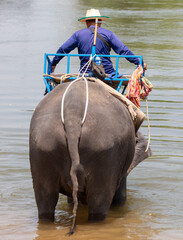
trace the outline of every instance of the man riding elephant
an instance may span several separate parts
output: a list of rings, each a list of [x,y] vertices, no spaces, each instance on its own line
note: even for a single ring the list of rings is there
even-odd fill
[[[32,117],[30,129],[30,162],[36,201],[40,220],[54,220],[54,214],[59,195],[61,193],[73,199],[74,203],[73,216],[73,224],[70,233],[74,231],[78,201],[88,204],[88,221],[99,221],[104,220],[112,203],[118,205],[125,203],[126,198],[126,178],[130,171],[141,161],[151,155],[151,150],[145,151],[147,143],[143,136],[137,131],[141,123],[135,125],[133,115],[130,111],[132,103],[123,96],[126,100],[121,100],[122,95],[99,80],[90,78],[87,82],[84,76],[80,78],[69,88],[69,83],[60,84],[43,99],[37,107]],[[73,34],[71,38],[60,47],[57,53],[68,53],[77,46],[80,54],[91,54],[91,50],[93,43],[93,31],[96,23],[95,18],[100,19],[98,31],[105,40],[101,40],[101,37],[97,38],[96,47],[96,54],[101,54],[110,55],[110,50],[105,41],[119,54],[132,55],[134,54],[119,40],[115,34],[108,30],[101,28],[101,22],[109,17],[101,16],[98,10],[92,9],[87,12],[86,17],[79,19],[82,22],[86,22],[87,28]],[[115,72],[109,57],[101,59],[106,73],[109,74]],[[52,62],[52,71],[54,71],[56,64],[61,60],[62,56],[55,56]],[[137,57],[126,59],[137,65],[140,63]],[[86,57],[80,57],[82,68],[89,59]],[[86,96],[90,96],[87,100],[87,109],[86,106]],[[145,119],[143,114],[140,120]],[[84,87],[87,83],[88,88]]]
[[[118,55],[134,55],[127,46],[123,43],[121,41],[112,31],[105,29],[101,27],[102,22],[110,18],[106,16],[101,16],[99,10],[95,9],[91,9],[87,11],[85,17],[78,19],[78,21],[86,23],[87,28],[80,30],[76,32],[59,48],[57,52],[58,54],[69,53],[77,47],[79,54],[91,54],[92,47],[94,42],[94,34],[96,21],[94,20],[98,19],[97,28],[96,52],[96,54],[105,55],[110,55],[111,47]],[[115,71],[113,67],[112,63],[109,57],[104,57],[106,58],[102,58],[102,63],[106,74],[110,74],[112,75]],[[63,56],[54,56],[52,63],[52,71],[54,71],[56,66]],[[89,58],[81,55],[80,60],[80,69],[82,69],[84,65],[88,62]],[[135,58],[125,58],[130,62],[138,66],[140,63],[138,58],[134,57]],[[144,68],[146,71],[146,65],[144,62]],[[84,67],[83,71],[86,69]]]

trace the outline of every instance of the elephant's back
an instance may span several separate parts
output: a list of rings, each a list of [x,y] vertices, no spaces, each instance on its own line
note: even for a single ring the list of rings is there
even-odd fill
[[[128,136],[134,132],[134,128],[132,120],[130,115],[125,105],[119,100],[113,96],[102,86],[94,82],[88,81],[88,94],[89,98],[88,103],[88,107],[85,121],[82,127],[82,139],[92,142],[97,139],[100,140],[101,144],[106,145],[105,141],[108,141],[110,146],[111,141],[116,141],[121,140],[122,134]],[[32,118],[30,131],[35,135],[39,135],[42,139],[51,138],[54,145],[58,140],[65,144],[65,140],[64,127],[61,120],[61,103],[63,95],[69,83],[65,83],[58,86],[52,91],[40,102],[36,108]],[[76,110],[82,108],[82,112],[84,112],[86,98],[85,97],[86,87],[83,81],[79,81],[72,85],[66,96],[65,111],[65,115],[67,115],[72,111],[79,112]],[[66,107],[69,105],[68,102],[74,102],[74,110]],[[72,122],[72,115],[71,117],[70,116]]]
[[[124,145],[124,139],[133,139],[135,133],[133,121],[127,108],[121,101],[113,96],[106,90],[101,86],[95,83],[89,83],[89,99],[88,110],[85,123],[82,128],[82,138],[83,142],[88,141],[91,146],[95,145],[94,148],[98,147],[100,150],[113,147],[114,144],[121,144],[122,141]]]

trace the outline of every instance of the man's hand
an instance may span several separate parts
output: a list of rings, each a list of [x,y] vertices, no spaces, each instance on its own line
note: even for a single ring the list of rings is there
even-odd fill
[[[52,68],[51,69],[53,73],[54,71],[56,66],[52,66]]]
[[[147,69],[147,65],[148,64],[144,63],[144,69],[142,70],[146,71]]]
[[[145,62],[143,65],[143,72],[141,74],[141,77],[143,77],[143,73],[145,73],[145,72],[147,69],[147,64]]]

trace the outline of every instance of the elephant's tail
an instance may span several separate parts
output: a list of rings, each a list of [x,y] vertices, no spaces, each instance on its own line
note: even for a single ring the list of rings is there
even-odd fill
[[[72,182],[73,188],[72,196],[73,198],[74,203],[73,212],[73,221],[71,229],[69,233],[69,235],[73,234],[75,229],[76,221],[76,214],[78,206],[78,192],[79,190],[83,191],[85,183],[84,172],[84,170],[81,164],[80,163],[79,148],[78,150],[80,136],[81,132],[81,126],[74,126],[74,128],[69,124],[65,124],[66,136],[67,143],[68,147],[68,149],[71,161],[71,165],[70,174]]]

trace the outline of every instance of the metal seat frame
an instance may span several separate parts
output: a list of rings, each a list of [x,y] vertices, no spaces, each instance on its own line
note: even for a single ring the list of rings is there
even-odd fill
[[[45,75],[50,75],[51,71],[51,62],[50,57],[59,56],[63,57],[67,57],[67,67],[65,75],[66,74],[70,74],[70,61],[71,57],[86,57],[90,58],[92,56],[89,54],[59,54],[45,53],[44,58],[44,71],[43,78],[46,88],[47,92],[49,93],[53,88],[52,84],[50,84],[50,79],[52,82],[53,78],[51,76],[47,76]],[[119,60],[122,58],[139,58],[140,62],[140,65],[144,66],[143,65],[143,58],[142,56],[132,55],[95,55],[96,58],[97,56],[103,58],[107,57],[116,59],[115,71],[115,75],[112,79],[110,78],[105,78],[104,80],[105,82],[109,81],[109,82],[113,81],[118,83],[117,85],[117,89],[115,90],[119,91],[122,86],[124,82],[128,82],[129,80],[129,78],[122,78],[124,77],[119,78],[118,76]],[[76,79],[78,77],[71,77],[69,78],[71,81]],[[125,83],[124,88],[122,94],[125,91],[127,84],[126,85]]]

